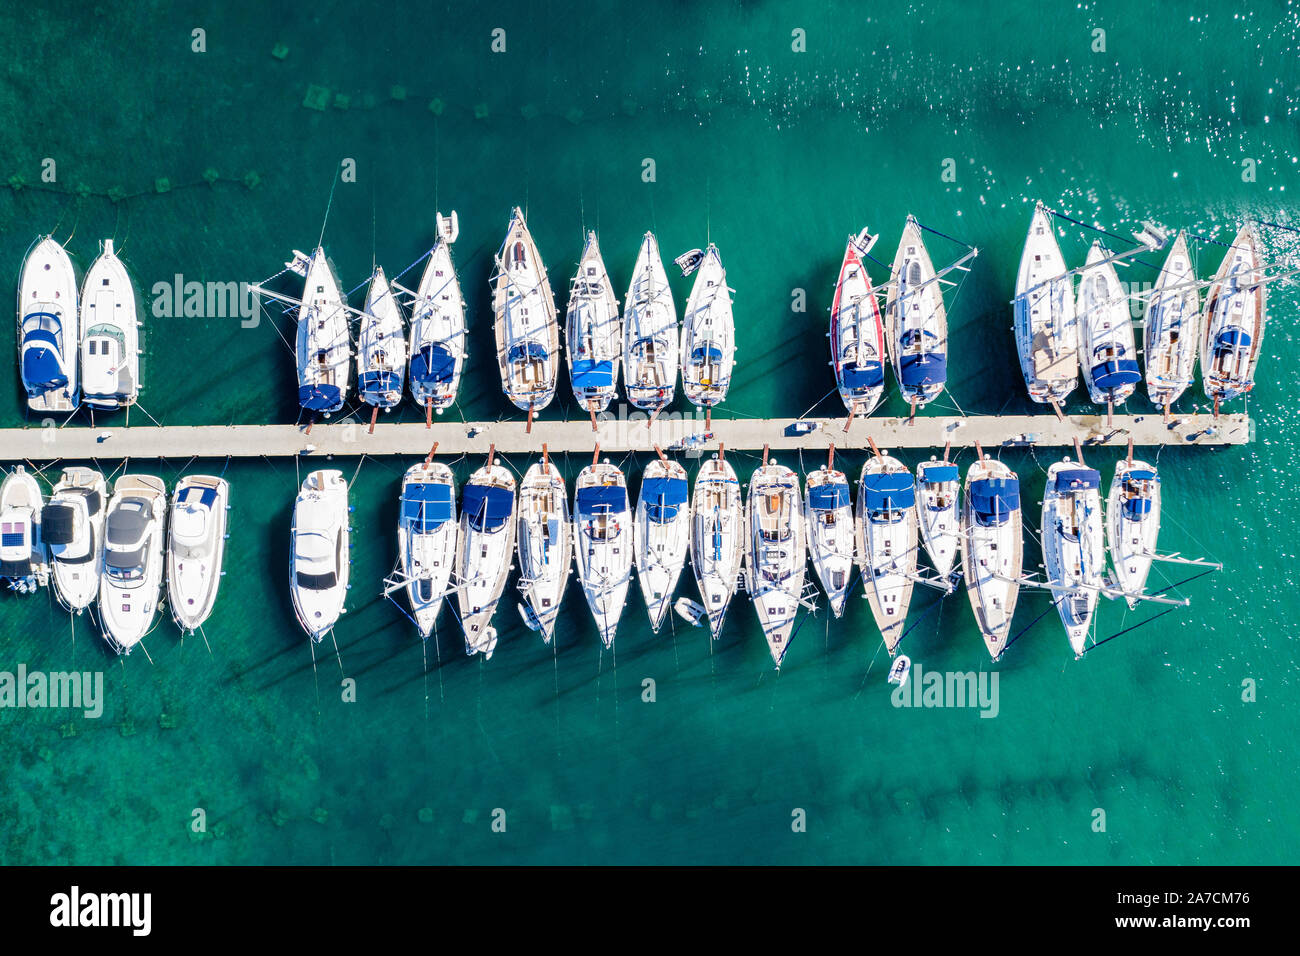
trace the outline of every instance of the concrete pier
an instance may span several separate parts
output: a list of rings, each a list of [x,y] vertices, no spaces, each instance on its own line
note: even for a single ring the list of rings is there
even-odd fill
[[[493,443],[499,453],[539,454],[544,442],[552,453],[590,453],[598,441],[603,452],[683,448],[683,439],[706,432],[703,417],[669,417],[648,425],[644,417],[603,419],[594,433],[590,421],[535,421],[529,434],[522,420],[470,423],[437,420],[429,428],[422,422],[376,425],[372,435],[366,421],[317,422],[308,434],[305,426],[283,425],[85,427],[78,425],[0,429],[0,461],[123,459],[325,456],[424,456],[436,440],[439,455],[484,454]],[[1250,442],[1253,428],[1247,415],[1176,415],[1167,425],[1159,412],[1143,415],[1115,415],[1109,428],[1105,415],[1067,415],[1063,421],[1050,414],[1023,416],[917,417],[910,425],[906,418],[859,418],[846,433],[843,419],[759,419],[713,418],[709,441],[694,446],[709,453],[721,443],[736,450],[824,450],[833,442],[840,449],[866,449],[869,436],[881,448],[941,449],[949,441],[955,449],[980,443],[987,451],[1003,447],[1070,447],[1076,436],[1084,445],[1124,447],[1130,437],[1136,446],[1238,445]],[[817,426],[807,434],[797,434],[793,426],[801,420]]]

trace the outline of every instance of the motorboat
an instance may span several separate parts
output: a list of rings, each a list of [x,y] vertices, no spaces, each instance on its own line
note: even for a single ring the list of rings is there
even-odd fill
[[[574,542],[578,573],[587,601],[605,647],[612,647],[630,583],[634,547],[630,509],[625,479],[618,467],[607,461],[594,461],[579,474],[576,481],[573,510]]]
[[[172,616],[183,631],[192,633],[200,628],[212,612],[221,583],[229,504],[229,483],[219,476],[190,475],[179,479],[172,497],[168,534],[167,557],[168,594]]]
[[[164,481],[152,475],[127,474],[116,479],[106,517],[103,567],[100,584],[98,607],[104,638],[119,654],[129,654],[150,630],[159,604],[164,568],[164,536],[167,507],[167,493]]]
[[[681,338],[673,296],[654,233],[646,232],[640,248],[625,301],[624,314],[624,381],[630,404],[653,414],[667,407],[673,401],[679,369]]]
[[[40,239],[26,255],[20,277],[17,308],[17,337],[21,378],[30,411],[38,414],[75,411],[81,401],[77,361],[80,339],[77,274],[72,261],[62,246],[51,235]]]
[[[110,409],[126,407],[136,402],[140,387],[139,311],[135,288],[125,266],[115,253],[113,239],[103,240],[101,253],[86,273],[81,296],[81,377],[83,402],[94,407]]]
[[[304,479],[295,501],[291,529],[291,596],[299,622],[313,643],[319,643],[331,631],[343,613],[349,584],[350,558],[350,539],[348,485],[339,470],[319,470],[311,473]]]
[[[682,464],[665,458],[658,458],[649,462],[644,469],[633,525],[633,537],[638,578],[653,630],[656,634],[668,613],[685,561],[691,537],[691,518],[687,474]]]
[[[19,593],[34,593],[37,588],[49,584],[49,560],[42,534],[44,496],[39,481],[21,465],[15,465],[0,485],[0,580]]]
[[[103,564],[103,531],[108,498],[107,487],[103,474],[93,469],[76,466],[65,468],[42,511],[41,530],[43,540],[48,550],[56,594],[65,608],[80,613],[94,602],[98,594]]]

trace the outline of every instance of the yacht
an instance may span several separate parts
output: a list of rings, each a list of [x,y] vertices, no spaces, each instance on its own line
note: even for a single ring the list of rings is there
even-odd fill
[[[360,324],[356,361],[358,389],[361,400],[376,409],[391,409],[400,403],[403,392],[403,379],[406,368],[406,344],[402,313],[395,294],[382,268],[377,268],[371,278]]]
[[[300,406],[309,412],[328,416],[342,409],[346,398],[352,357],[347,307],[336,276],[322,248],[318,247],[309,258],[298,252],[289,268],[304,275],[304,293],[299,307],[295,350],[298,376]]]
[[[1141,377],[1136,359],[1133,328],[1129,312],[1129,302],[1112,263],[1104,262],[1110,255],[1098,240],[1090,249],[1079,285],[1077,302],[1081,339],[1079,359],[1092,402],[1112,406],[1125,402],[1134,392]]]
[[[1023,555],[1022,520],[1018,477],[1005,464],[981,453],[979,459],[968,469],[963,499],[961,552],[963,575],[976,620],[992,659],[996,661],[1002,656],[1010,637],[1010,626],[1019,594]]]
[[[731,294],[717,247],[710,243],[699,265],[685,311],[683,325],[681,363],[684,394],[693,405],[710,409],[725,400],[733,371],[735,350],[735,333]]]
[[[714,640],[719,637],[727,610],[738,586],[743,559],[745,538],[743,505],[738,478],[731,465],[720,455],[706,461],[698,471],[693,489],[690,552],[692,568]]]
[[[1083,655],[1089,628],[1102,586],[1105,561],[1099,472],[1078,462],[1066,460],[1052,465],[1048,471],[1040,529],[1045,565],[1053,599],[1077,659]]]
[[[1077,385],[1079,334],[1075,306],[1074,281],[1066,266],[1054,233],[1050,214],[1040,201],[1035,209],[1019,266],[1014,303],[1015,334],[1021,367],[1030,397],[1035,402],[1060,406]]]
[[[566,325],[566,340],[569,356],[571,384],[576,402],[591,414],[594,422],[596,415],[606,410],[615,394],[623,335],[618,304],[600,250],[595,231],[589,233],[577,273],[571,282]]]
[[[458,235],[458,218],[453,211],[449,220],[438,215],[439,238],[431,253],[414,296],[411,324],[409,384],[412,396],[419,406],[440,414],[455,401],[466,357],[466,306],[451,257],[450,247]]]
[[[684,565],[691,536],[691,520],[687,474],[682,464],[665,458],[658,458],[649,462],[644,470],[636,508],[633,532],[638,578],[653,630],[656,634],[668,613]]]
[[[667,407],[673,401],[679,369],[681,338],[673,296],[654,233],[647,232],[640,247],[625,302],[624,379],[629,401],[638,408],[656,413]]]
[[[430,459],[409,467],[402,478],[398,528],[399,564],[413,618],[422,640],[431,634],[444,599],[450,591],[453,571],[457,557],[459,526],[456,512],[454,475],[448,466]]]
[[[861,257],[876,241],[864,229],[858,236],[849,238],[836,285],[830,320],[830,347],[838,391],[850,417],[870,414],[879,404],[884,394],[885,337],[880,308],[868,274]]]
[[[937,398],[945,387],[948,338],[946,310],[941,287],[916,219],[909,215],[893,265],[885,310],[888,348],[903,397],[917,408]]]
[[[1169,408],[1192,382],[1200,337],[1200,298],[1185,232],[1180,230],[1169,252],[1147,304],[1143,333],[1146,386],[1149,399],[1155,406]]]
[[[852,582],[855,563],[855,534],[851,492],[846,475],[833,467],[834,449],[832,445],[829,463],[807,475],[804,514],[808,547],[814,568],[825,592],[835,617],[841,617]]]
[[[164,566],[163,547],[167,502],[166,485],[154,475],[128,475],[116,479],[106,518],[104,561],[99,590],[98,607],[105,640],[120,654],[129,654],[149,631],[159,605]]]
[[[463,488],[456,570],[457,596],[467,655],[480,653],[489,660],[497,644],[497,631],[490,623],[505,586],[515,542],[516,482],[509,470],[495,463],[495,457],[490,452],[487,464],[473,473]]]
[[[180,478],[172,497],[167,550],[167,572],[168,594],[173,618],[182,630],[191,633],[199,629],[211,614],[221,581],[229,504],[229,484],[219,476],[193,475]]]
[[[1134,608],[1139,600],[1131,595],[1139,594],[1144,590],[1156,549],[1161,517],[1161,483],[1156,466],[1129,458],[1117,462],[1108,496],[1106,512],[1106,528],[1111,562],[1119,586],[1130,608]]]
[[[71,611],[80,612],[94,602],[98,593],[103,564],[103,530],[108,496],[106,483],[101,472],[85,467],[67,467],[63,472],[42,512],[41,532],[49,553],[56,594],[63,605]]]
[[[64,248],[50,235],[39,240],[26,256],[20,276],[17,313],[17,336],[21,377],[30,411],[37,414],[74,411],[81,401],[77,359],[80,337],[76,270]]]
[[[313,643],[320,643],[345,611],[344,605],[349,587],[350,541],[348,485],[339,470],[317,470],[305,477],[295,501],[291,532],[291,592],[293,604],[301,625]]]
[[[37,588],[48,584],[49,570],[47,550],[42,534],[43,492],[37,479],[20,465],[16,465],[0,484],[0,580],[19,593],[33,593]]]
[[[1245,395],[1253,388],[1254,375],[1266,322],[1266,293],[1259,244],[1252,226],[1247,223],[1238,233],[1207,292],[1204,314],[1204,328],[1201,340],[1201,365],[1205,395],[1214,401],[1216,412],[1221,402]]]
[[[573,541],[566,485],[561,473],[544,452],[543,460],[530,466],[520,486],[517,544],[520,574],[519,584],[526,620],[542,634],[544,641],[549,644],[553,636],[557,616],[571,570],[573,557]]]
[[[633,551],[630,511],[625,479],[621,471],[610,462],[595,462],[581,471],[577,479],[573,510],[575,551],[579,578],[604,646],[612,647],[630,583]]]
[[[939,575],[946,578],[952,570],[960,550],[961,538],[960,480],[958,467],[945,459],[940,461],[933,459],[918,465],[916,483],[917,512],[922,539],[932,564]]]
[[[779,668],[788,649],[802,595],[806,561],[805,532],[798,478],[790,468],[768,461],[765,448],[763,463],[754,473],[749,485],[747,503],[747,540],[746,571],[747,587],[764,633],[773,662]]]
[[[137,401],[140,385],[139,311],[134,285],[124,265],[115,252],[113,239],[102,242],[102,251],[85,276],[81,298],[82,351],[81,356],[82,399],[87,405],[110,409],[126,407]]]
[[[914,478],[903,464],[891,456],[879,454],[869,459],[863,468],[859,483],[857,509],[857,549],[865,593],[890,656],[894,656],[902,638],[916,576],[918,540],[918,523]]]
[[[498,363],[504,394],[514,405],[532,415],[548,406],[555,394],[560,342],[556,308],[546,271],[521,209],[515,208],[506,238],[497,256],[497,268],[493,278],[493,302]]]

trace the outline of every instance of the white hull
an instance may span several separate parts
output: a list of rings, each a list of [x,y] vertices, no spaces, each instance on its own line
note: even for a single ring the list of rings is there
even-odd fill
[[[801,498],[797,476],[787,466],[768,464],[757,469],[751,479],[746,504],[747,546],[746,565],[747,587],[775,665],[779,668],[788,649],[802,593],[807,556]]]
[[[566,341],[569,360],[570,380],[576,402],[582,408],[597,414],[606,410],[615,395],[623,336],[619,307],[601,254],[595,232],[590,232],[577,272],[571,283],[566,320]]]
[[[81,336],[76,272],[72,261],[60,244],[51,237],[45,237],[27,254],[20,277],[17,307],[17,331],[20,377],[26,390],[29,410],[34,413],[72,412],[80,402],[80,384],[78,374],[78,354]]]
[[[1161,517],[1161,488],[1157,470],[1146,462],[1121,460],[1116,466],[1109,492],[1106,513],[1106,525],[1111,563],[1120,589],[1128,594],[1141,593],[1144,589],[1156,550]],[[1125,598],[1130,608],[1136,607],[1137,598]]]
[[[1135,392],[1140,376],[1137,364],[1129,302],[1113,264],[1099,265],[1108,255],[1098,240],[1091,246],[1079,284],[1077,305],[1081,336],[1079,361],[1091,401],[1098,404],[1125,402]]]
[[[164,569],[164,529],[167,506],[166,487],[160,479],[149,475],[124,475],[116,480],[106,520],[104,568],[101,577],[98,608],[105,639],[119,654],[128,654],[149,631],[158,608]]]
[[[167,579],[169,600],[173,618],[183,630],[193,632],[205,622],[212,612],[221,582],[229,502],[229,483],[219,477],[197,475],[180,478],[172,497],[167,550]]]
[[[891,457],[871,457],[864,466],[859,485],[856,520],[858,557],[862,572],[864,591],[889,654],[894,656],[905,629],[905,623],[913,591],[917,564],[918,526],[913,478],[902,463]]]
[[[574,543],[579,578],[603,643],[607,648],[613,645],[630,582],[634,546],[625,478],[617,467],[606,461],[583,469],[576,481],[573,511]]]
[[[498,255],[497,270],[493,278],[493,301],[497,355],[503,390],[507,398],[521,410],[541,411],[554,399],[560,347],[556,307],[546,271],[520,209],[515,208],[506,239]]]
[[[526,473],[520,487],[517,547],[520,574],[519,589],[532,619],[548,645],[553,637],[556,619],[572,567],[573,542],[566,486],[559,469],[548,462],[533,464]]]
[[[946,313],[940,282],[935,280],[935,270],[916,220],[909,215],[893,265],[885,312],[888,349],[903,398],[920,407],[935,399],[942,393],[946,379],[948,336]]]
[[[103,528],[108,501],[107,486],[101,473],[87,468],[65,468],[45,508],[42,524],[50,559],[56,593],[62,605],[71,611],[80,612],[92,604],[97,597],[103,563]],[[55,511],[60,514],[60,523],[69,528],[67,533],[54,534],[52,515]]]
[[[684,565],[691,536],[691,518],[686,471],[680,464],[656,459],[648,463],[643,474],[633,529],[638,578],[653,630],[657,633],[669,610]]]
[[[959,554],[961,542],[960,483],[956,473],[956,467],[945,462],[932,461],[918,465],[916,485],[918,519],[923,541],[933,567],[940,576],[946,577],[952,569]]]
[[[39,482],[21,466],[17,464],[0,485],[0,518],[2,518],[4,535],[0,540],[0,579],[6,582],[11,589],[24,593],[31,593],[48,583],[49,574],[48,555],[42,535],[43,492]]]
[[[81,327],[82,399],[86,404],[101,408],[121,408],[132,404],[137,400],[140,384],[139,312],[134,286],[121,260],[116,256],[112,240],[104,240],[102,251],[85,276],[81,300]]]
[[[1089,628],[1101,588],[1105,561],[1102,516],[1098,473],[1072,462],[1057,462],[1049,468],[1042,512],[1041,530],[1044,560],[1053,599],[1076,657],[1083,656]]]
[[[422,639],[427,639],[432,632],[445,597],[449,592],[456,560],[459,525],[456,513],[454,477],[450,469],[441,463],[429,461],[410,466],[403,477],[398,526],[399,566],[412,614]]]
[[[1218,402],[1227,401],[1244,395],[1252,389],[1266,321],[1266,286],[1262,284],[1263,275],[1260,249],[1253,228],[1247,224],[1240,231],[1226,254],[1206,297],[1204,334],[1201,343],[1201,361],[1204,391],[1207,397]]]
[[[507,468],[492,464],[477,469],[463,488],[456,570],[457,601],[468,655],[479,653],[490,659],[497,643],[497,633],[490,622],[500,600],[510,568],[516,533],[515,480]]]
[[[295,350],[297,364],[300,405],[310,412],[328,415],[341,409],[347,397],[352,356],[348,316],[338,281],[323,249],[318,247],[308,261],[303,295],[299,309]]]
[[[725,400],[734,366],[735,334],[731,295],[716,246],[710,244],[698,269],[684,314],[681,363],[684,393],[690,402],[701,407],[715,406]]]
[[[291,533],[290,589],[294,607],[301,626],[313,642],[320,642],[333,628],[343,613],[349,583],[350,557],[350,540],[348,487],[339,470],[320,470],[306,476],[295,500]]]
[[[1075,307],[1074,279],[1069,275],[1048,214],[1040,202],[1035,211],[1020,262],[1014,303],[1015,333],[1022,371],[1030,397],[1034,402],[1062,404],[1077,385],[1079,333]]]
[[[730,464],[715,457],[705,462],[697,474],[693,491],[690,553],[693,571],[714,640],[719,637],[726,613],[738,585],[744,551],[745,520],[738,478]]]
[[[368,404],[385,409],[393,408],[401,402],[407,357],[404,325],[400,306],[381,267],[372,276],[360,324],[357,352],[357,377],[359,397]]]
[[[1185,233],[1180,231],[1165,261],[1147,306],[1144,325],[1144,350],[1146,386],[1149,400],[1158,407],[1172,405],[1192,383],[1200,337],[1200,299]]]
[[[831,313],[830,332],[832,362],[841,399],[850,415],[868,415],[879,405],[885,390],[884,367],[886,356],[884,329],[880,308],[854,238],[848,242],[837,282]]]
[[[441,412],[455,401],[466,357],[466,320],[464,300],[451,257],[449,245],[444,241],[438,241],[423,272],[412,309],[410,349],[409,389],[417,405]]]
[[[841,617],[853,577],[855,562],[855,526],[848,479],[843,472],[821,468],[807,476],[803,516],[808,547],[814,568],[835,617]]]
[[[1011,636],[1010,627],[1019,595],[1023,556],[1022,518],[1017,477],[1007,466],[990,458],[973,463],[968,470],[963,497],[961,554],[964,579],[975,617],[991,657],[995,661],[1001,657]]]
[[[624,349],[625,383],[629,401],[638,408],[652,411],[666,407],[673,401],[679,370],[681,336],[671,289],[654,234],[647,233],[640,248],[625,302],[625,340]]]

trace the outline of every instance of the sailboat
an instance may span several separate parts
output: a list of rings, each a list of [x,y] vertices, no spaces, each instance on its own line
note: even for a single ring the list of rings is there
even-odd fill
[[[552,464],[544,449],[543,460],[530,466],[520,486],[519,513],[517,536],[520,576],[519,585],[526,619],[542,634],[544,642],[549,644],[553,636],[556,620],[572,565],[573,542],[566,485],[559,468]]]
[[[763,462],[751,477],[746,505],[747,543],[746,566],[747,587],[766,639],[773,662],[779,668],[788,649],[802,595],[807,556],[804,524],[798,478],[792,470],[781,464],[769,462],[765,447]]]
[[[736,591],[742,566],[745,536],[742,498],[737,474],[721,453],[702,464],[697,474],[693,489],[690,555],[694,575],[714,640],[719,637],[728,607]]]
[[[115,481],[106,519],[105,549],[98,604],[104,639],[120,654],[129,654],[150,629],[159,603],[164,568],[163,545],[167,503],[166,487],[162,480],[152,475],[124,475]]]
[[[76,271],[70,257],[57,241],[47,235],[27,253],[20,276],[17,313],[17,336],[21,377],[30,411],[34,413],[72,412],[81,402],[77,360],[80,336]]]
[[[42,535],[43,492],[37,479],[18,464],[0,483],[0,580],[8,584],[9,588],[20,593],[34,593],[38,587],[48,585],[49,569],[47,550]]]
[[[684,394],[693,405],[710,409],[725,400],[734,366],[735,333],[731,294],[717,247],[710,242],[698,267],[684,313],[681,361]]]
[[[943,461],[933,459],[918,465],[916,481],[917,511],[922,539],[933,566],[941,577],[948,577],[961,548],[960,478],[957,466],[949,462],[946,457]]]
[[[407,468],[402,478],[398,527],[399,567],[414,621],[421,638],[427,640],[433,629],[444,598],[448,594],[457,558],[459,527],[456,511],[454,475],[447,465],[429,459]]]
[[[1146,387],[1149,400],[1158,407],[1170,407],[1192,382],[1200,338],[1200,299],[1185,232],[1179,231],[1159,275],[1146,309],[1143,335]]]
[[[891,456],[877,453],[865,463],[859,482],[856,523],[856,542],[864,589],[887,650],[892,658],[901,640],[916,578],[918,540],[918,522],[914,481],[906,466]]]
[[[876,241],[865,229],[858,236],[849,238],[839,274],[832,306],[829,333],[833,366],[840,396],[852,420],[853,416],[870,414],[879,404],[884,394],[885,337],[880,308],[867,271],[861,259]]]
[[[616,392],[616,383],[623,342],[623,333],[618,304],[600,250],[595,231],[589,232],[577,273],[571,282],[566,325],[566,339],[569,357],[571,384],[576,401],[594,417],[607,409]]]
[[[465,303],[451,257],[450,247],[458,236],[458,218],[453,210],[449,219],[438,215],[439,238],[432,251],[414,295],[410,333],[409,385],[412,396],[418,405],[439,414],[455,401],[466,357],[466,324]]]
[[[489,454],[487,463],[472,474],[463,488],[456,570],[457,598],[467,655],[482,654],[489,660],[497,644],[497,631],[490,623],[506,583],[516,534],[515,509],[516,482],[509,470],[495,463],[494,448]]]
[[[81,304],[82,351],[81,356],[82,399],[87,405],[111,409],[129,406],[137,400],[140,385],[139,362],[139,317],[136,293],[130,276],[115,252],[113,239],[103,240],[101,253],[87,272],[82,289]]]
[[[405,332],[401,310],[394,292],[382,268],[376,268],[370,282],[360,322],[357,350],[357,372],[358,392],[362,401],[377,409],[391,409],[401,402],[407,358]]]
[[[41,526],[42,537],[48,549],[56,593],[61,603],[71,611],[80,612],[94,602],[98,592],[103,560],[103,531],[108,494],[104,476],[96,470],[77,466],[65,468],[42,511]]]
[[[1129,595],[1143,592],[1155,554],[1161,516],[1161,483],[1155,466],[1129,458],[1117,462],[1108,496],[1106,512],[1106,527],[1110,557],[1120,591],[1124,592],[1129,608],[1136,607],[1137,599]]]
[[[1084,653],[1087,634],[1103,583],[1104,549],[1099,472],[1068,459],[1052,465],[1048,471],[1041,523],[1042,546],[1048,581],[1057,610],[1065,627],[1070,644],[1078,658]]]
[[[603,643],[607,647],[612,647],[630,583],[633,549],[629,504],[625,478],[616,465],[593,460],[593,464],[584,468],[577,478],[573,510],[575,548],[579,578]]]
[[[992,659],[1000,659],[1010,637],[1010,626],[1019,594],[1023,555],[1022,519],[1018,477],[1006,465],[981,453],[978,460],[968,468],[963,499],[961,552],[963,575],[976,620]]]
[[[219,476],[193,475],[180,478],[172,497],[167,550],[167,583],[172,616],[181,630],[192,633],[202,626],[212,612],[221,582],[229,503],[229,483]]]
[[[533,238],[527,228],[522,210],[516,207],[509,225],[507,236],[497,256],[497,268],[493,278],[493,302],[498,363],[504,394],[514,405],[532,415],[548,406],[555,394],[559,341],[557,313],[549,281]]]
[[[885,310],[888,348],[903,397],[917,408],[937,398],[945,386],[948,339],[946,312],[942,291],[916,219],[908,216],[893,265]]]
[[[658,458],[649,462],[644,470],[635,515],[633,534],[638,578],[653,630],[657,634],[669,610],[685,562],[692,527],[687,476],[683,465],[665,458]]]
[[[1021,367],[1030,398],[1037,403],[1061,405],[1077,384],[1079,334],[1075,306],[1074,281],[1067,269],[1046,208],[1040,201],[1035,208],[1019,267],[1014,304],[1015,332]]]
[[[333,628],[343,613],[349,582],[350,560],[350,541],[348,485],[339,470],[319,470],[311,473],[304,479],[294,505],[291,532],[290,590],[293,603],[299,622],[313,643],[319,643]]]
[[[813,565],[835,617],[841,617],[852,581],[855,562],[855,529],[851,493],[846,474],[834,468],[834,447],[832,445],[826,465],[807,475],[803,519],[805,523],[807,542]]]
[[[1134,392],[1141,377],[1136,359],[1133,329],[1129,311],[1129,302],[1113,264],[1107,261],[1109,254],[1098,240],[1090,248],[1078,289],[1077,312],[1081,333],[1079,360],[1092,403],[1105,403],[1110,407],[1125,402]]]
[[[328,416],[342,408],[347,394],[352,354],[347,310],[338,280],[322,248],[318,246],[310,258],[295,250],[295,257],[289,268],[304,275],[304,293],[299,306],[295,352],[297,364],[300,406],[307,411]]]
[[[1247,224],[1241,228],[1209,288],[1205,302],[1205,325],[1201,342],[1201,361],[1204,391],[1207,397],[1214,401],[1216,412],[1220,403],[1245,395],[1252,389],[1266,321],[1266,292],[1258,240],[1251,225]]]
[[[629,401],[638,408],[655,413],[668,406],[673,400],[679,369],[681,337],[672,293],[654,234],[647,231],[640,248],[625,301],[624,379]]]

